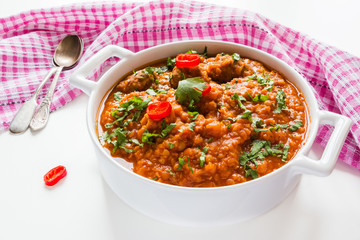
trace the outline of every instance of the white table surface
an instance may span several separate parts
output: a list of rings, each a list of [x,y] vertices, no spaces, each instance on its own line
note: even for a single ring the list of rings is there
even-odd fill
[[[38,133],[27,132],[17,136],[4,132],[0,133],[0,239],[82,239],[93,240],[104,239],[108,240],[115,239],[229,239],[327,239],[360,239],[360,172],[339,161],[331,175],[323,178],[305,175],[296,189],[279,205],[268,213],[247,222],[224,226],[208,228],[196,228],[175,226],[153,220],[137,212],[118,199],[104,181],[99,171],[85,123],[85,110],[87,103],[87,97],[83,95],[52,114],[47,127]],[[310,0],[296,1],[277,0],[269,1],[223,1],[222,4],[237,7],[241,7],[259,12],[268,17],[356,55],[360,56],[359,32],[360,14],[360,2],[355,0],[331,1],[314,1]],[[0,18],[35,8],[58,6],[65,3],[78,2],[85,2],[85,0],[65,0],[56,2],[45,0],[12,0],[1,4]],[[65,180],[53,188],[46,188],[43,182],[43,176],[50,168],[62,164],[69,170]],[[313,155],[319,155],[321,147],[315,146]]]

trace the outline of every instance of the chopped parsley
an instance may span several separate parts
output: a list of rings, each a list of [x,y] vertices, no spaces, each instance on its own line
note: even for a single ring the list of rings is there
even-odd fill
[[[303,126],[303,124],[300,120],[299,122],[297,122],[288,129],[293,132],[297,130],[298,130],[298,128]]]
[[[119,96],[123,93],[119,91],[115,93],[114,94],[114,99],[118,102],[120,102],[122,98]]]
[[[114,153],[118,148],[122,149],[127,153],[135,152],[134,151],[134,150],[126,148],[125,146],[128,142],[126,135],[127,131],[122,129],[123,128],[118,127],[110,134],[108,134],[107,130],[103,135],[103,140],[110,144],[111,144],[114,146],[112,152]],[[115,140],[111,140],[114,138],[115,136]]]
[[[170,175],[174,176],[175,175],[174,171],[173,173],[171,169],[167,169],[167,171],[168,171]]]
[[[227,90],[231,88],[232,86],[229,82],[225,84],[225,90]]]
[[[175,146],[173,143],[168,143],[170,149],[173,149]]]
[[[288,110],[288,109],[286,105],[285,100],[286,96],[284,91],[281,89],[277,91],[276,97],[277,103],[277,108],[273,111],[276,113],[282,113],[280,112],[284,110]]]
[[[187,155],[188,163],[188,168],[190,169],[191,173],[194,173],[193,169],[190,165],[190,160],[188,156]]]
[[[161,94],[165,94],[168,92],[164,89],[153,89],[151,86],[150,88],[146,90],[146,92],[147,94],[155,96],[156,95]]]
[[[240,55],[237,53],[235,53],[230,56],[233,58],[234,62],[241,60],[240,59]]]
[[[143,144],[141,143],[136,139],[129,139],[129,142],[131,142],[141,147],[143,147]]]
[[[166,121],[165,123],[164,119],[161,125],[161,134],[162,138],[165,138],[169,133],[176,125],[176,123],[171,123],[168,125],[166,125]]]
[[[236,93],[230,97],[232,98],[230,99],[235,100],[233,99],[237,100],[237,102],[240,108],[244,110],[245,110],[242,116],[240,117],[242,118],[249,119],[251,122],[252,118],[252,111],[251,111],[247,109],[246,108],[243,104],[242,101],[246,101],[246,100],[243,96],[238,94],[239,93]]]
[[[267,156],[274,156],[278,157],[282,159],[282,161],[286,161],[287,159],[289,149],[290,145],[286,145],[284,148],[282,144],[278,144],[271,147],[271,145],[270,141],[256,140],[254,140],[252,144],[251,148],[249,152],[243,152],[240,156],[240,165],[244,167],[245,175],[245,177],[251,176],[253,179],[258,177],[258,175],[256,169],[258,162],[256,161],[260,160],[262,161]],[[280,149],[282,146],[284,150],[280,150]],[[250,167],[253,163],[254,167]]]
[[[113,129],[111,134],[107,131],[103,134],[103,140],[108,143],[113,145],[113,153],[118,149],[123,149],[127,154],[135,151],[124,146],[129,143],[133,143],[139,146],[144,146],[136,139],[127,139],[128,130],[123,129],[132,121],[136,121],[140,118],[142,111],[146,109],[152,98],[148,98],[144,100],[140,97],[134,95],[131,99],[124,103],[120,104],[120,107],[112,111],[111,114],[116,120],[111,123],[107,123],[105,126],[106,128],[110,128],[117,124],[117,128]],[[126,121],[124,120],[129,117]],[[133,114],[131,118],[131,114]]]
[[[181,170],[183,166],[184,162],[185,164],[185,159],[184,158],[180,158],[179,156],[178,161],[179,165],[177,169],[175,170]]]
[[[142,141],[143,143],[147,143],[151,145],[155,144],[155,138],[159,137],[163,137],[159,134],[154,133],[150,133],[146,128],[142,136]]]
[[[196,120],[199,114],[199,112],[194,112],[196,111],[192,112],[188,111],[188,114],[192,116],[192,117],[189,119],[193,121]]]
[[[230,97],[232,98],[230,99],[235,100],[233,99],[237,100],[237,102],[240,108],[244,110],[246,110],[246,108],[242,103],[241,101],[246,101],[246,100],[243,96],[238,94],[239,93],[236,93]]]
[[[253,99],[249,93],[248,94],[253,102],[257,102],[259,101],[264,102],[269,99],[269,95],[264,95],[260,94],[256,95]]]
[[[191,122],[189,126],[189,129],[192,131],[194,131],[194,129],[196,125],[196,123],[195,122]]]
[[[197,51],[193,50],[189,50],[184,54],[197,54]]]
[[[273,80],[266,75],[264,74],[264,70],[262,76],[260,76],[255,73],[247,78],[250,80],[254,80],[258,82],[261,86],[265,86],[264,90],[265,89],[269,91],[272,91],[274,83],[274,80]]]
[[[205,157],[207,152],[209,148],[208,147],[204,147],[202,150],[200,158],[200,167],[203,167],[205,163]]]
[[[168,69],[172,70],[176,65],[176,60],[177,59],[173,58],[168,57],[167,61],[167,65]]]
[[[264,124],[262,119],[256,118],[252,118],[252,125],[255,127],[260,127],[262,128],[266,126],[266,124]]]
[[[155,144],[156,138],[165,138],[176,125],[176,123],[170,123],[168,126],[165,121],[164,119],[161,124],[161,134],[154,133],[150,133],[146,128],[142,136],[142,141],[143,143],[147,143],[151,145]]]
[[[282,155],[282,161],[285,162],[287,161],[288,152],[290,147],[291,146],[287,145],[284,147],[283,157]]]

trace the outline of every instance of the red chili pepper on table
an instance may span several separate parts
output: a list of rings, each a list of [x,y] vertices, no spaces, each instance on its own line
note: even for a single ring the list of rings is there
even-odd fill
[[[172,108],[171,104],[169,102],[165,101],[160,101],[162,102],[157,102],[149,104],[146,111],[149,117],[150,118],[154,120],[159,120],[166,117],[170,115]]]
[[[54,185],[67,175],[67,171],[65,167],[60,165],[52,169],[44,175],[44,181],[47,186],[52,186]]]
[[[206,88],[205,88],[202,90],[200,90],[195,87],[194,88],[202,93],[202,96],[204,96],[208,94],[211,90],[211,86],[207,83],[204,84],[206,84]]]
[[[182,67],[194,67],[200,64],[200,59],[199,55],[195,54],[178,54],[176,58],[176,66],[181,68]]]

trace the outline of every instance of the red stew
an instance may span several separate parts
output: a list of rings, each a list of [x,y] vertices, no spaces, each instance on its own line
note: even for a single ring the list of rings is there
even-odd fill
[[[187,57],[182,54],[173,59],[141,69],[121,80],[112,90],[104,101],[104,105],[99,117],[99,138],[103,146],[109,150],[113,157],[120,157],[133,164],[134,172],[152,180],[175,185],[193,187],[215,187],[242,183],[265,175],[281,167],[293,158],[305,142],[307,129],[309,123],[306,104],[302,93],[279,73],[266,67],[260,62],[241,57],[236,54],[218,54],[214,58],[196,54],[199,58],[199,64],[184,67],[180,65],[178,60]]]

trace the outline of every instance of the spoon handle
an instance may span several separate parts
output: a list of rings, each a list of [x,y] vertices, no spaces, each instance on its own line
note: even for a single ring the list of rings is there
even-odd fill
[[[29,126],[31,120],[38,105],[37,102],[37,98],[40,91],[44,85],[56,71],[56,69],[54,66],[48,73],[38,87],[32,97],[23,104],[16,114],[11,123],[9,129],[12,133],[21,133],[25,131]]]
[[[45,97],[41,103],[37,111],[33,116],[31,120],[30,125],[31,130],[36,131],[41,129],[45,127],[48,121],[50,112],[50,108],[54,92],[58,79],[63,68],[64,67],[56,67],[56,72],[52,82],[47,93]]]

